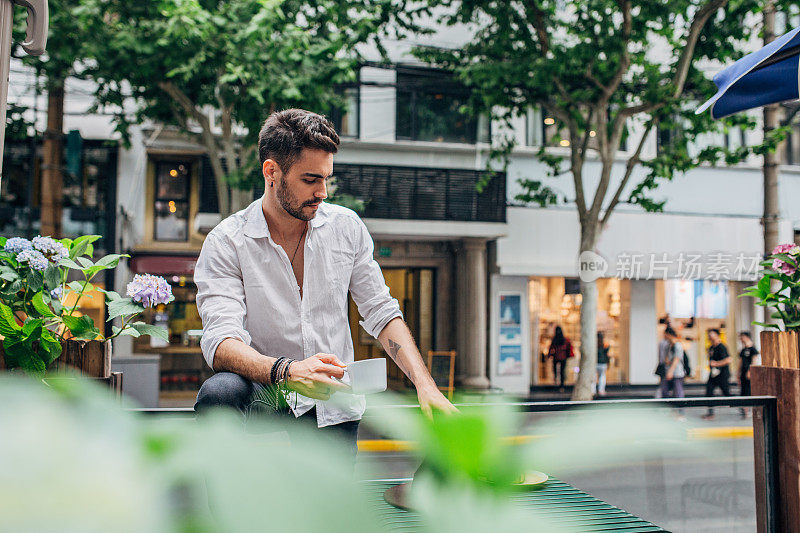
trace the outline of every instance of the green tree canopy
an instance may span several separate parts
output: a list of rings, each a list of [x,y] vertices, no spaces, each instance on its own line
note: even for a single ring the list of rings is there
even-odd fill
[[[94,63],[88,72],[99,84],[98,104],[118,110],[117,123],[121,132],[145,119],[178,127],[185,132],[198,135],[208,154],[216,178],[220,209],[224,215],[244,206],[250,191],[233,191],[228,202],[228,184],[243,190],[261,175],[252,171],[257,158],[257,134],[269,111],[296,106],[323,112],[342,103],[334,88],[357,79],[358,45],[376,44],[378,36],[392,21],[395,32],[408,27],[403,18],[405,0],[157,0],[139,3],[117,0],[84,0],[83,19],[93,32],[107,36],[93,51]],[[123,105],[131,95],[139,105],[134,116],[123,112]],[[209,119],[211,113],[217,113],[216,125]]]

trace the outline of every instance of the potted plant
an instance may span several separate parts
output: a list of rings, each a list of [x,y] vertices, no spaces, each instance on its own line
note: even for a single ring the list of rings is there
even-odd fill
[[[173,301],[171,288],[163,278],[146,274],[137,276],[128,284],[126,297],[94,285],[92,281],[101,270],[114,269],[125,254],[110,254],[94,261],[94,244],[101,236],[88,234],[72,240],[38,236],[31,240],[18,237],[0,239],[0,334],[3,338],[0,348],[0,366],[9,370],[18,369],[36,377],[44,377],[47,371],[61,369],[60,358],[80,369],[84,363],[91,364],[84,355],[100,353],[110,373],[110,340],[121,335],[151,335],[166,339],[167,331],[136,319],[146,308]],[[121,317],[121,326],[112,326],[112,335],[106,338],[90,316],[79,314],[77,307],[81,298],[91,291],[98,291],[104,294],[108,310],[108,321]],[[68,281],[70,272],[75,270],[79,279]]]
[[[756,285],[748,287],[743,296],[753,296],[757,305],[773,310],[770,316],[776,322],[769,323],[754,321],[753,324],[766,328],[761,334],[762,361],[764,365],[788,368],[800,368],[800,246],[793,244],[782,244],[775,247],[765,261],[761,262],[762,267],[761,276]]]

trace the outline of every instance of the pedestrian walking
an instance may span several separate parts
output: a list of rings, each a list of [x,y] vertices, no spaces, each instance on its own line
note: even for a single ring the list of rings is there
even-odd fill
[[[684,364],[684,351],[683,346],[677,333],[672,327],[667,327],[665,331],[665,336],[668,346],[659,362],[663,364],[664,374],[660,384],[660,397],[665,398],[670,397],[670,389],[674,398],[681,398],[685,397],[683,383],[686,375]]]
[[[729,367],[731,358],[726,347],[721,341],[720,330],[715,328],[708,329],[708,336],[711,343],[708,353],[710,372],[709,378],[706,387],[706,397],[713,397],[715,389],[719,388],[724,396],[730,396],[730,389],[729,385],[730,377],[730,371]],[[710,407],[703,419],[710,420],[714,418],[714,409]]]
[[[606,396],[606,375],[610,360],[609,353],[610,346],[605,342],[603,333],[598,330],[597,337],[597,362],[596,366],[597,372],[597,379],[596,383],[597,393],[600,396]]]
[[[568,358],[574,357],[574,351],[570,340],[564,336],[562,328],[556,325],[553,339],[548,350],[548,357],[551,357],[553,361],[554,377],[559,383],[559,391],[564,392],[566,373],[566,363]]]
[[[739,372],[740,396],[751,396],[750,366],[761,364],[761,357],[759,352],[754,346],[751,335],[749,331],[742,331],[739,335],[739,339],[742,346],[739,356],[741,360]],[[747,408],[741,408],[740,411],[742,418],[747,418]]]

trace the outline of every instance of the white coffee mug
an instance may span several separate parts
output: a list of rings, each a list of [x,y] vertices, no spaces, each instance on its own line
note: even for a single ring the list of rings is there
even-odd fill
[[[371,394],[381,392],[387,390],[387,370],[385,358],[373,358],[354,362],[348,364],[345,370],[345,376],[342,381],[350,386],[353,394]]]

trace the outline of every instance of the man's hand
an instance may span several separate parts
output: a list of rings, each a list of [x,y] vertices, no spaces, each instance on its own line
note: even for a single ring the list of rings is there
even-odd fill
[[[424,414],[430,418],[434,409],[447,414],[455,413],[459,411],[451,403],[441,392],[435,385],[432,385],[424,387],[418,388],[418,398],[420,406]]]
[[[672,380],[674,375],[673,371],[671,370],[669,370],[666,375],[666,379],[668,380]]]
[[[297,361],[290,365],[287,378],[287,386],[301,395],[320,400],[328,400],[333,392],[337,390],[349,390],[348,386],[333,379],[334,378],[341,379],[344,375],[345,364],[334,355],[321,353],[305,359]]]

